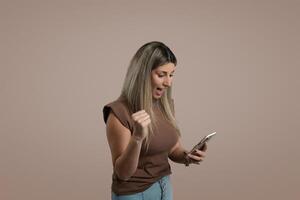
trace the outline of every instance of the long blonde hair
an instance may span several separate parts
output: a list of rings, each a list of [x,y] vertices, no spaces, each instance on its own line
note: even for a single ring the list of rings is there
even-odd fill
[[[168,63],[173,63],[176,67],[177,61],[175,56],[171,50],[167,46],[161,42],[154,41],[145,44],[141,47],[140,47],[131,60],[128,68],[121,93],[121,97],[124,97],[126,100],[130,111],[134,113],[140,110],[145,110],[150,116],[151,122],[149,126],[149,133],[146,139],[146,144],[148,149],[149,143],[149,138],[153,134],[153,130],[157,123],[157,120],[154,114],[153,107],[152,87],[151,82],[151,71],[158,67]],[[165,119],[169,121],[172,126],[176,129],[178,134],[180,135],[180,131],[175,118],[174,113],[174,106],[172,96],[172,87],[171,85],[159,100],[158,99],[158,104],[163,115]]]

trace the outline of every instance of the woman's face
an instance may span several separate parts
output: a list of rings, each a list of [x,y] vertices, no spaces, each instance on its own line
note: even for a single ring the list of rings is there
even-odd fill
[[[171,86],[176,66],[172,63],[167,63],[167,64],[160,66],[153,70],[152,70],[151,74],[152,86],[152,92],[153,98],[158,99],[161,97],[166,90],[167,88]]]

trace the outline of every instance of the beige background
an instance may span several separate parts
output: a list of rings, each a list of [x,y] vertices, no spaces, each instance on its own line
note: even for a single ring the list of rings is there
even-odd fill
[[[115,99],[119,94],[129,61],[137,49],[146,42],[156,40],[163,41],[173,50],[179,60],[174,85],[174,95],[177,116],[183,135],[183,142],[186,148],[190,148],[203,136],[214,131],[219,132],[209,146],[207,159],[199,166],[186,167],[172,163],[173,173],[172,177],[175,199],[207,199],[211,200],[230,199],[239,200],[267,199],[278,200],[285,199],[294,200],[299,198],[300,172],[299,148],[300,114],[300,78],[300,40],[300,1],[153,1],[55,1],[28,1],[2,0],[0,4],[0,62],[1,66],[0,81],[1,97],[0,106],[0,200],[77,200],[87,199],[91,200],[110,199],[110,190],[112,167],[101,110],[103,105]]]

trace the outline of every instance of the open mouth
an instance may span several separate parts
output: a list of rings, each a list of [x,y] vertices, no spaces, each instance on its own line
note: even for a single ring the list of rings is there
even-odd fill
[[[156,90],[156,94],[160,96],[164,93],[164,89],[162,88],[157,87]]]

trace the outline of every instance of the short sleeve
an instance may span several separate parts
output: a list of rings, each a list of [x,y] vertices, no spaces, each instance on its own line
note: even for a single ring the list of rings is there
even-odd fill
[[[128,109],[123,102],[119,101],[115,101],[113,102],[108,104],[103,107],[103,118],[105,123],[107,123],[108,115],[109,117],[110,112],[113,112],[122,125],[129,129],[132,133],[133,131],[133,124],[131,118],[131,116],[128,110]]]

